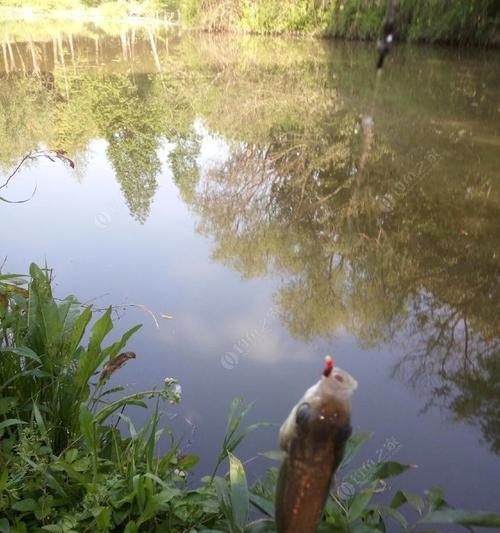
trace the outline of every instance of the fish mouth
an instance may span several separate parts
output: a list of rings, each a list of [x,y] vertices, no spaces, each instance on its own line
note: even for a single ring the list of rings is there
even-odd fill
[[[328,388],[328,391],[337,398],[346,400],[350,399],[352,395],[358,386],[358,382],[347,372],[337,367],[336,366],[328,377],[323,377],[323,381]]]

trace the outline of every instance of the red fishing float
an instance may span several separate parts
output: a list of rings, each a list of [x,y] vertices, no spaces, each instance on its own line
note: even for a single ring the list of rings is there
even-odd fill
[[[330,356],[326,356],[325,359],[325,367],[323,372],[323,376],[328,377],[331,373],[333,369],[334,365],[334,361],[332,357]]]

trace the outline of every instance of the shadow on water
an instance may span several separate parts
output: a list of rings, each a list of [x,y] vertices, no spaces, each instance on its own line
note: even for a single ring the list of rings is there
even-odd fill
[[[0,68],[0,162],[6,170],[30,150],[40,146],[63,149],[84,168],[90,142],[98,137],[107,141],[107,154],[132,217],[142,224],[148,219],[162,165],[158,151],[167,146],[168,164],[182,199],[197,216],[199,232],[213,240],[212,259],[239,272],[246,279],[268,276],[279,280],[274,295],[278,316],[293,337],[305,342],[349,332],[366,350],[395,345],[403,356],[392,367],[392,375],[422,393],[424,411],[435,405],[446,410],[456,420],[477,426],[492,452],[500,454],[500,239],[499,235],[500,205],[498,162],[500,151],[500,63],[498,53],[405,47],[396,50],[389,60],[373,112],[374,125],[368,157],[362,156],[366,140],[362,118],[371,108],[374,81],[372,48],[362,45],[242,37],[180,36],[156,30],[119,29],[111,36],[89,27],[77,35],[57,30],[41,39],[5,31],[1,38],[3,64]],[[211,163],[200,164],[201,145],[208,136],[225,147]]]

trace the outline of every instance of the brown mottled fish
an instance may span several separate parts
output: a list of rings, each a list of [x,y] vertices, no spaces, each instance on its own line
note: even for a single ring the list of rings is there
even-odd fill
[[[278,533],[314,533],[319,523],[328,494],[333,476],[343,457],[346,442],[352,431],[350,421],[350,399],[358,383],[346,372],[338,368],[333,368],[333,360],[327,356],[325,369],[321,378],[316,384],[309,388],[282,425],[279,438],[280,446],[286,454],[280,470],[276,495],[276,524]]]

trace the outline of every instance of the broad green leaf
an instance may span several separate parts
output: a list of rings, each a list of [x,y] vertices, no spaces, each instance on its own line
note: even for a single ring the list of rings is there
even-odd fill
[[[8,419],[0,423],[0,435],[4,434],[3,433],[3,430],[9,427],[17,425],[22,425],[27,423],[23,421],[18,419]]]
[[[101,349],[101,344],[104,339],[107,335],[112,329],[113,325],[111,317],[112,308],[110,306],[99,320],[97,320],[93,326],[91,331],[91,335],[88,347],[88,351],[94,354],[100,353]]]
[[[5,518],[1,518],[0,521],[0,533],[10,533],[10,526],[9,521]]]
[[[121,339],[103,350],[103,361],[107,360],[111,360],[115,357],[121,352],[128,342],[131,336],[140,329],[141,329],[142,325],[138,324],[127,331],[122,335]]]
[[[16,502],[11,505],[12,509],[22,512],[31,512],[36,511],[39,507],[38,503],[33,499],[32,498],[28,498]]]
[[[464,526],[471,526],[500,528],[500,514],[497,514],[485,512],[472,512],[461,510],[447,508],[429,512],[422,520],[422,523],[452,523]]]
[[[61,352],[65,361],[70,359],[74,350],[68,349],[68,345],[72,336],[75,325],[81,313],[81,306],[74,296],[68,296],[60,303],[58,307],[61,324]]]
[[[377,464],[370,472],[366,480],[368,482],[374,481],[378,479],[385,479],[397,476],[401,474],[407,470],[415,467],[412,465],[408,465],[390,461]]]
[[[138,533],[139,529],[137,525],[134,521],[129,521],[126,526],[124,530],[124,533]]]
[[[225,479],[218,476],[215,476],[213,479],[214,485],[221,508],[226,511],[230,509],[230,498],[228,489],[227,484]]]
[[[267,499],[259,495],[250,492],[249,496],[251,504],[258,510],[270,517],[273,517],[275,513],[274,503]]]
[[[367,432],[360,432],[353,435],[347,440],[344,456],[342,461],[340,465],[340,469],[342,469],[349,465],[352,460],[359,451],[364,444],[373,436],[373,433]]]
[[[159,395],[160,391],[153,390],[144,392],[132,394],[121,398],[108,405],[95,414],[95,419],[96,423],[101,424],[114,413],[119,410],[128,405],[135,405],[143,408],[147,408],[147,404],[142,399],[146,397],[153,397]]]
[[[230,492],[230,496],[233,520],[235,526],[241,530],[243,530],[248,520],[249,510],[249,495],[246,477],[244,468],[241,462],[233,454],[228,453],[229,462]]]
[[[99,395],[99,398],[101,398],[108,395],[113,394],[117,392],[122,392],[126,388],[122,386],[119,386],[108,389],[107,389]]]
[[[349,505],[348,513],[349,521],[353,522],[359,518],[367,507],[372,497],[374,491],[375,485],[370,485],[364,489],[354,495],[351,499]]]
[[[105,357],[101,349],[101,344],[106,335],[112,330],[113,324],[111,318],[111,308],[110,306],[100,319],[96,321],[92,328],[90,340],[87,349],[80,358],[77,371],[75,377],[75,381],[80,390],[84,390],[88,385],[89,380],[101,365]],[[86,399],[85,396],[81,399]]]
[[[40,411],[38,407],[37,401],[33,401],[33,413],[36,423],[37,426],[43,436],[47,435],[47,428]]]
[[[161,504],[158,498],[158,495],[155,495],[147,499],[146,504],[144,510],[140,516],[137,520],[137,525],[140,526],[146,522],[147,522],[156,516],[160,512]]]
[[[24,278],[28,276],[21,274],[9,273],[5,273],[7,274],[0,274],[0,281],[2,281],[19,278]]]
[[[171,498],[175,498],[175,496],[179,496],[181,493],[180,489],[177,488],[170,485],[165,481],[164,481],[157,476],[148,472],[147,474],[144,474],[144,476],[151,479],[157,483],[164,488],[165,491],[169,491],[171,496]]]
[[[134,495],[140,510],[142,514],[146,500],[146,496],[144,482],[143,477],[139,474],[133,475],[132,482]]]
[[[38,363],[42,363],[39,357],[34,351],[29,348],[25,346],[19,346],[17,347],[13,347],[6,349],[1,349],[0,353],[12,353],[35,361]]]
[[[68,358],[72,357],[81,342],[86,329],[92,317],[92,310],[90,307],[86,307],[81,314],[76,317],[72,317],[72,322],[70,323],[65,321],[63,333],[63,348],[64,352]]]
[[[431,488],[428,493],[427,497],[429,504],[429,510],[431,511],[438,510],[444,507],[449,507],[444,499],[444,492],[442,488],[437,486]]]
[[[199,457],[195,455],[184,455],[179,461],[178,466],[184,470],[188,470],[194,467],[199,461]]]
[[[89,410],[86,405],[82,403],[80,406],[79,416],[80,428],[81,431],[85,437],[90,448],[93,453],[97,452],[96,451],[95,426],[95,422],[94,418]]]
[[[422,498],[420,496],[407,491],[398,490],[392,499],[390,506],[391,508],[395,509],[399,508],[402,504],[408,503],[416,510],[421,513],[424,507],[424,503]]]
[[[406,530],[408,526],[408,523],[406,519],[400,512],[395,509],[391,507],[381,505],[376,508],[382,514],[386,515],[393,520],[403,528],[403,530]]]

